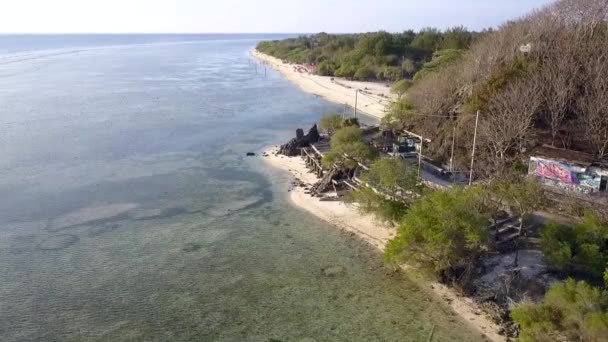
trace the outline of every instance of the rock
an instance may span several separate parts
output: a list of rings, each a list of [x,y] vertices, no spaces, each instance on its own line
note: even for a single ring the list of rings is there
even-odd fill
[[[279,153],[288,156],[296,156],[300,154],[300,148],[311,146],[309,145],[320,141],[320,137],[316,123],[310,128],[309,132],[305,135],[303,135],[303,129],[296,129],[296,137],[291,140],[286,144],[281,146],[279,149]]]
[[[248,152],[247,151],[246,156],[255,156],[255,153],[253,152]]]

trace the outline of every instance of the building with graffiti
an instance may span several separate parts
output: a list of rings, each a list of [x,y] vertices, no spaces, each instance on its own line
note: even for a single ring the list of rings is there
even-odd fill
[[[601,162],[594,159],[591,155],[575,151],[558,149],[544,146],[534,151],[530,159],[529,166],[529,174],[536,177],[543,186],[562,192],[590,195],[606,193],[608,185],[608,163]]]

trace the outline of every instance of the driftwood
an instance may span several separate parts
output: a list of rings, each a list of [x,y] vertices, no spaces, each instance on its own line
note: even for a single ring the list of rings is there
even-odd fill
[[[291,140],[286,144],[282,145],[279,150],[279,153],[288,156],[297,156],[301,154],[301,148],[307,147],[314,143],[318,142],[320,139],[320,137],[317,126],[315,123],[310,129],[308,133],[305,136],[302,129],[296,129],[296,137]]]
[[[311,187],[311,194],[318,196],[321,196],[325,192],[332,188],[332,180],[340,177],[342,173],[338,168],[334,167],[330,171],[325,173],[322,179],[320,180]]]

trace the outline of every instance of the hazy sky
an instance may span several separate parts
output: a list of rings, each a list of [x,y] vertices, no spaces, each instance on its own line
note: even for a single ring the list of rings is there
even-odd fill
[[[515,18],[552,1],[548,0],[306,0],[302,1],[282,0],[1,0],[0,13],[0,32],[7,33],[62,33],[105,32],[109,33],[132,32],[223,32],[308,33],[324,31],[329,32],[355,32],[385,30],[393,32],[432,26],[443,28],[451,26],[463,25],[474,30],[498,25],[506,20]]]

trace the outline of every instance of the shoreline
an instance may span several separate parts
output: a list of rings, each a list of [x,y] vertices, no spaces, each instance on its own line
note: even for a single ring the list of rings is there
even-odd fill
[[[352,81],[336,77],[320,76],[298,71],[297,69],[298,65],[285,63],[277,58],[262,53],[255,49],[250,50],[250,55],[261,61],[279,73],[286,79],[294,84],[307,93],[319,96],[331,102],[344,105],[345,104],[354,108],[355,104],[355,96],[357,104],[357,111],[373,117],[380,120],[385,114],[389,104],[393,101],[398,100],[396,96],[390,92],[390,85],[384,83],[374,82]],[[362,90],[356,97],[356,89]]]
[[[354,205],[347,205],[341,201],[322,201],[306,193],[307,189],[319,179],[308,170],[302,158],[277,155],[277,147],[264,149],[263,153],[267,156],[261,157],[265,163],[274,168],[282,170],[290,174],[293,180],[305,186],[295,186],[289,190],[289,200],[292,204],[345,231],[355,234],[360,238],[376,248],[380,253],[384,252],[385,245],[396,233],[396,229],[386,226],[379,222],[371,215],[359,212]],[[503,342],[507,339],[498,333],[500,326],[489,319],[472,299],[459,295],[455,290],[435,281],[420,283],[421,288],[438,298],[466,322],[472,328],[482,334],[491,341],[498,342]]]

